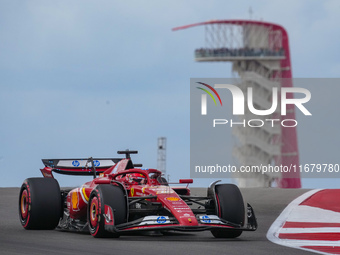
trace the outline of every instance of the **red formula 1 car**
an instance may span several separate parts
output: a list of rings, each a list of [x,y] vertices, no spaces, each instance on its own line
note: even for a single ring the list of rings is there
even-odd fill
[[[210,230],[213,235],[218,238],[232,238],[240,236],[243,231],[254,231],[258,228],[253,208],[248,203],[246,211],[243,199],[238,187],[232,184],[216,184],[218,181],[211,184],[207,191],[207,196],[199,197],[190,195],[188,185],[193,179],[181,179],[179,183],[187,184],[185,187],[170,187],[159,171],[155,169],[145,169],[132,163],[130,155],[138,151],[118,151],[118,154],[126,154],[124,159],[113,158],[105,159],[42,159],[45,168],[41,169],[44,178],[29,178],[25,180],[20,190],[19,203],[19,215],[22,226],[26,229],[53,229],[58,228],[63,230],[88,231],[95,237],[118,237],[126,232],[147,231],[197,231]],[[79,175],[93,175],[94,179],[77,188],[61,190],[58,183],[54,178],[52,172],[64,174]]]

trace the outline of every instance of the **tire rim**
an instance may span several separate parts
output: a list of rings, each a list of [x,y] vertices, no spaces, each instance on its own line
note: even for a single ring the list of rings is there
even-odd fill
[[[25,219],[27,218],[28,210],[28,193],[26,189],[22,192],[20,205],[21,215],[24,220]]]
[[[92,227],[96,227],[98,223],[98,201],[97,197],[94,197],[91,202],[90,211],[90,220]]]

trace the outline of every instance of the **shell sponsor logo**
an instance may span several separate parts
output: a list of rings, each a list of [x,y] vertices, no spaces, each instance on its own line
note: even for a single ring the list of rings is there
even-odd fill
[[[181,199],[177,197],[167,197],[166,200],[171,201],[178,201]]]

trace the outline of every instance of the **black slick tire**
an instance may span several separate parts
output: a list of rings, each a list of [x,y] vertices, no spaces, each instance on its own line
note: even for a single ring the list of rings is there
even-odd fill
[[[62,214],[62,206],[60,188],[58,183],[56,179],[50,178],[27,178],[23,183],[20,190],[19,197],[19,218],[22,225],[25,229],[36,229],[42,230],[55,229],[59,222],[60,218]]]
[[[105,228],[105,205],[110,206],[113,211],[113,218],[114,225],[118,225],[127,221],[126,217],[127,213],[127,204],[125,195],[122,189],[118,186],[113,185],[109,184],[101,184],[96,187],[91,193],[89,199],[87,216],[89,228],[91,235],[97,238],[100,237],[119,237],[119,234],[117,233],[108,232]]]
[[[229,222],[243,226],[245,218],[245,211],[243,198],[241,193],[239,189],[236,185],[232,184],[221,184],[215,186],[217,205],[217,215],[221,218]],[[219,238],[236,238],[242,234],[242,230],[233,230],[215,229],[210,231],[214,237]]]

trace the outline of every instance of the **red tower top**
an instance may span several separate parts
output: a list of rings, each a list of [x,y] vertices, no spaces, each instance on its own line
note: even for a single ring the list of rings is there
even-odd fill
[[[252,54],[250,55],[244,54],[238,50],[236,56],[207,56],[203,48],[203,55],[196,55],[196,61],[225,61],[252,60],[279,60],[279,65],[273,73],[272,71],[272,76],[287,79],[281,80],[281,87],[292,87],[292,73],[288,35],[287,31],[280,25],[263,21],[247,20],[232,20],[214,20],[187,25],[173,28],[173,31],[181,30],[198,26],[205,26],[206,30],[206,43],[212,48],[220,48],[233,49],[242,48],[248,45],[257,45],[271,53],[263,55]],[[290,167],[295,165],[297,170],[299,165],[299,158],[296,127],[283,127],[282,125],[280,142],[281,148],[281,155],[275,159],[276,165],[281,165]],[[294,173],[282,173],[282,178],[279,179],[278,186],[284,188],[301,188],[300,172]],[[295,119],[295,109],[294,105],[287,105],[287,115],[281,117],[281,119]],[[280,54],[271,54],[280,48]],[[293,94],[289,93],[286,98],[293,98]],[[227,26],[231,28],[229,32]]]

